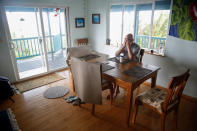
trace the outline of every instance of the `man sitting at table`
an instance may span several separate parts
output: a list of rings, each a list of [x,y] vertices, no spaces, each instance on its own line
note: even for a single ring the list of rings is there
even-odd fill
[[[134,42],[133,35],[131,34],[127,34],[124,40],[124,42],[119,50],[117,50],[115,54],[117,58],[118,57],[119,57],[122,52],[123,56],[123,57],[127,59],[139,61],[138,55],[139,56],[140,49],[139,45],[138,45],[135,43]],[[117,87],[116,85],[114,91],[116,92],[114,93],[115,97],[120,93],[118,85]]]
[[[119,50],[117,50],[115,54],[117,58],[119,55],[120,57],[121,52],[122,53],[124,58],[127,58],[131,60],[137,60],[138,62],[138,58],[140,49],[139,45],[138,45],[135,43],[134,42],[133,35],[131,34],[127,34],[124,40],[124,42]]]

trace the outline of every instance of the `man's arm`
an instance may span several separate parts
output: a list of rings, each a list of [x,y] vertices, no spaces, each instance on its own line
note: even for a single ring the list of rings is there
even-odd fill
[[[119,56],[120,54],[126,46],[126,44],[127,40],[126,39],[120,49],[116,51],[115,56]]]
[[[126,43],[128,54],[128,56],[130,60],[134,59],[134,55],[132,53],[131,48],[129,43],[128,42]]]
[[[121,48],[120,49],[116,51],[115,56],[119,56],[121,52],[122,52],[125,47],[126,46],[121,46]]]

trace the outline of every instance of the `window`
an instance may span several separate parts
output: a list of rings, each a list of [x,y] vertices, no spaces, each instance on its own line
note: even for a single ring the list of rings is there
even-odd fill
[[[114,43],[112,44],[116,46],[120,45],[122,37],[122,32],[121,34],[122,30],[122,5],[112,5],[110,11],[110,35],[111,43]]]
[[[134,6],[132,5],[126,5],[125,7],[124,14],[123,20],[124,18],[123,25],[123,38],[126,34],[130,33],[134,34]]]
[[[135,38],[135,42],[140,45],[141,49],[142,48],[148,49],[149,48],[149,44],[151,37],[151,27],[152,11],[152,4],[139,4],[141,5],[136,5],[136,29]]]
[[[127,5],[111,5],[110,8],[110,23],[109,37],[111,41],[110,44],[117,47],[121,46],[122,43],[126,34],[130,33],[134,34],[135,42],[140,45],[140,47],[145,49],[148,50],[153,50],[155,53],[163,55],[166,43],[166,37],[168,28],[168,24],[170,11],[170,5],[171,1],[170,0],[166,0],[164,1],[156,1],[152,3],[145,4]]]
[[[166,37],[168,29],[168,24],[170,13],[170,1],[156,1],[155,3],[154,16],[152,28],[152,38],[150,46],[150,48],[159,54],[163,54],[164,52],[165,47],[166,43]]]

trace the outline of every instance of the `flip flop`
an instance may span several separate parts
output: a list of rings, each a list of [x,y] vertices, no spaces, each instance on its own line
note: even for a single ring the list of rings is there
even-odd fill
[[[76,97],[77,96],[69,96],[64,98],[65,100]]]
[[[74,100],[72,104],[74,105],[72,106],[79,106],[79,99],[75,99],[77,100]],[[85,102],[81,101],[80,104],[85,104]]]
[[[73,106],[79,106],[79,99],[77,99],[72,102]]]
[[[66,102],[69,103],[70,103],[78,99],[78,97],[76,96],[73,98],[67,99]]]

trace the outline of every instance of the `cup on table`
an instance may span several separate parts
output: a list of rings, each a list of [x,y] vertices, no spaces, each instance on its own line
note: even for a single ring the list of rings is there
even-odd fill
[[[122,63],[124,59],[123,56],[117,56],[116,59],[117,60],[121,63],[121,61]]]
[[[121,55],[119,58],[120,63],[121,61],[122,63],[124,59]]]

